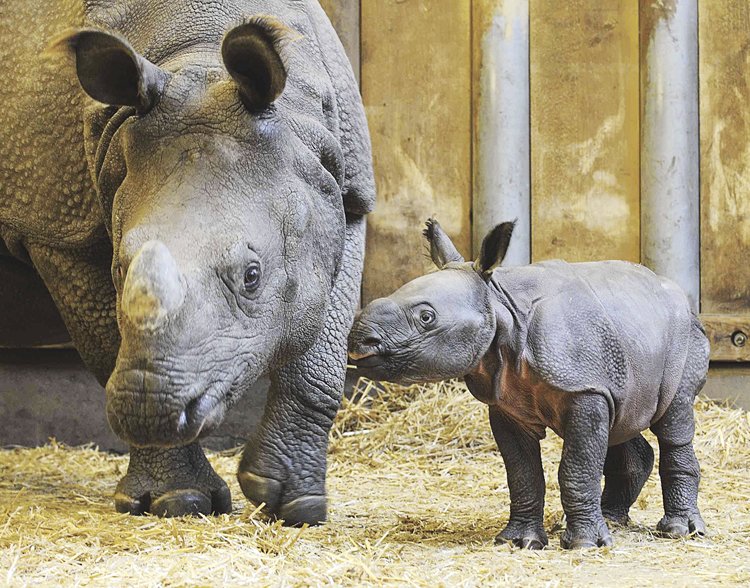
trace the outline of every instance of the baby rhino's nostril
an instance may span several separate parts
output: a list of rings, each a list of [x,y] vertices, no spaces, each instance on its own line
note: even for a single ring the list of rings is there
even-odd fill
[[[370,347],[376,347],[383,341],[380,337],[374,334],[371,334],[362,340],[363,345]]]

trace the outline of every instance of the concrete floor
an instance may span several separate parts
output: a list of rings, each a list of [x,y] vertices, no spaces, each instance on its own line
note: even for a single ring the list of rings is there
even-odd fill
[[[123,451],[128,448],[109,430],[104,411],[105,403],[104,391],[85,368],[75,351],[66,349],[46,350],[0,350],[0,447],[9,445],[34,446],[46,443],[51,436],[68,445],[93,443],[105,450]],[[225,422],[216,433],[204,440],[203,445],[214,450],[238,446],[252,433],[261,418],[268,388],[268,380],[262,380],[230,412]],[[737,405],[750,411],[750,364],[714,364],[703,392],[711,398],[732,400]],[[351,376],[348,389],[352,386],[356,378]]]

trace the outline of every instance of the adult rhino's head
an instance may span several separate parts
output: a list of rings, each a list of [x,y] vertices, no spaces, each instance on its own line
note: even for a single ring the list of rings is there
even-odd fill
[[[122,341],[115,368],[106,387],[109,422],[117,434],[134,445],[170,445],[186,444],[218,425],[227,409],[258,377],[309,348],[321,330],[344,239],[345,219],[341,203],[342,157],[338,143],[319,121],[332,99],[327,81],[313,80],[294,86],[291,98],[282,99],[288,75],[283,46],[290,32],[274,19],[256,16],[226,33],[222,43],[175,52],[152,64],[120,36],[95,29],[77,30],[58,43],[74,55],[80,86],[97,101],[86,114],[86,144],[91,172],[97,186],[113,244],[112,274],[117,293],[118,320]]]
[[[508,247],[514,224],[510,222],[498,225],[485,236],[478,259],[467,263],[437,222],[429,219],[424,234],[429,243],[432,260],[440,271],[426,274],[409,282],[387,297],[374,300],[359,313],[350,334],[348,343],[350,360],[362,375],[375,379],[406,383],[437,381],[464,376],[476,368],[495,338],[498,324],[490,279],[493,269],[500,265]]]

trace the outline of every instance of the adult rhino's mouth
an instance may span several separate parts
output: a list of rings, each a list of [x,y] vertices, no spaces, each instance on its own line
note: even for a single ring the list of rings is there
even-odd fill
[[[110,426],[116,435],[132,445],[141,447],[148,446],[173,447],[189,444],[212,430],[222,422],[226,409],[229,386],[215,383],[208,385],[183,388],[170,381],[169,377],[142,370],[129,369],[115,372],[107,384],[107,415]]]

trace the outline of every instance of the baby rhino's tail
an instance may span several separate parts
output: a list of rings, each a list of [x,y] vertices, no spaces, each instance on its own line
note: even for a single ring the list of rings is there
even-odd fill
[[[704,327],[696,314],[692,313],[692,320],[687,358],[680,387],[685,387],[692,390],[692,398],[695,398],[700,392],[706,381],[709,364],[710,350],[710,344]]]

